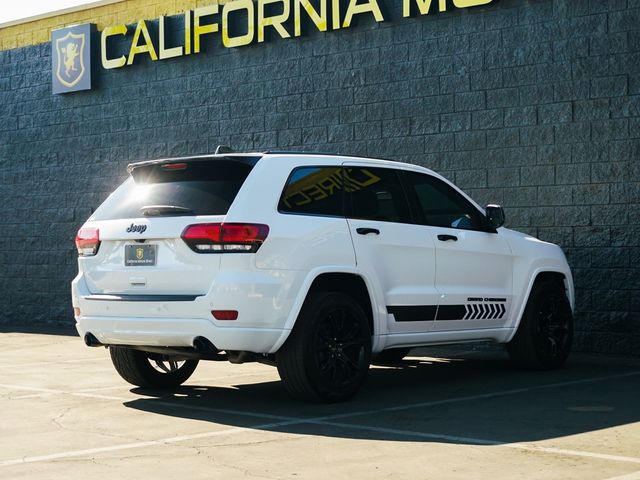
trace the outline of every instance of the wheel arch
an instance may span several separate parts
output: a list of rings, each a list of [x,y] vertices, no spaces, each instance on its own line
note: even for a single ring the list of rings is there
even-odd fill
[[[381,330],[381,319],[386,317],[386,310],[382,313],[378,306],[384,304],[376,300],[378,296],[374,285],[372,285],[368,278],[356,269],[321,269],[310,273],[305,280],[286,321],[283,333],[269,353],[275,353],[284,343],[288,337],[308,296],[312,293],[326,291],[336,291],[346,293],[356,300],[362,307],[367,318],[372,335],[372,349],[376,348]]]
[[[566,277],[563,272],[555,271],[540,271],[536,276],[533,282],[534,285],[536,282],[549,281],[555,281],[562,284],[566,290],[567,286],[566,285]]]
[[[555,267],[539,267],[533,271],[522,299],[519,302],[518,312],[515,318],[512,331],[506,342],[509,342],[515,334],[519,326],[534,285],[538,282],[549,280],[554,280],[562,283],[564,287],[566,295],[569,301],[572,311],[574,310],[575,302],[575,298],[572,275],[569,269],[563,269]]]

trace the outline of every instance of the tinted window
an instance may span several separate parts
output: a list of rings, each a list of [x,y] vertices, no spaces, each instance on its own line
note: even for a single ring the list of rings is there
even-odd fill
[[[410,223],[410,213],[397,170],[391,169],[360,167],[345,167],[344,174],[345,190],[347,194],[348,217],[352,218],[404,223]]]
[[[416,213],[421,223],[428,225],[452,228],[478,230],[484,230],[484,219],[481,213],[469,202],[449,185],[434,177],[416,172],[404,172],[409,195],[416,207]]]
[[[341,167],[332,166],[330,167],[306,167],[295,169],[290,176],[281,197],[278,208],[280,212],[316,215],[339,216],[344,216],[343,201],[343,184]]]
[[[133,172],[132,177],[125,181],[96,211],[89,220],[106,220],[143,217],[142,207],[152,205],[165,205],[181,207],[190,211],[189,215],[225,215],[252,167],[241,163],[221,160],[208,162],[202,161],[187,163],[185,168],[180,170],[168,170],[159,165],[155,165],[136,168]],[[177,212],[166,211],[162,215],[171,215]]]

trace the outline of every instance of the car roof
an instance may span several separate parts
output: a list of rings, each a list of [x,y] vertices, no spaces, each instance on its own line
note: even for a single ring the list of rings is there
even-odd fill
[[[310,152],[298,151],[300,152],[282,151],[266,151],[264,157],[294,157],[301,160],[305,166],[317,165],[319,160],[329,165],[337,165],[353,163],[354,164],[362,164],[396,168],[417,171],[423,173],[427,173],[441,177],[437,173],[425,167],[395,160],[384,159],[344,154],[328,153]]]
[[[327,165],[358,164],[393,168],[429,174],[447,183],[460,193],[479,209],[483,211],[479,204],[452,182],[435,171],[419,165],[399,161],[342,154],[303,151],[269,150],[261,152],[233,152],[227,147],[219,148],[215,150],[221,153],[167,158],[132,163],[128,165],[127,171],[131,174],[134,169],[143,166],[177,162],[186,161],[197,161],[218,160],[235,161],[253,167],[262,159],[292,158],[299,160],[300,166],[318,166]]]
[[[253,166],[261,159],[274,158],[288,158],[293,157],[303,160],[304,165],[311,165],[321,159],[323,163],[331,165],[338,165],[352,162],[356,163],[391,167],[431,173],[440,176],[435,172],[422,166],[391,160],[344,154],[306,151],[268,150],[261,152],[231,152],[227,150],[222,153],[163,158],[143,161],[129,164],[127,168],[128,173],[139,167],[177,162],[219,160],[235,161]]]

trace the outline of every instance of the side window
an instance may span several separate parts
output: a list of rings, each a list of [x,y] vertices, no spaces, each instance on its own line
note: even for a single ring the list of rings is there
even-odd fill
[[[278,205],[278,211],[285,213],[331,216],[344,216],[343,202],[344,198],[343,191],[342,168],[338,166],[325,167],[319,166],[317,167],[303,167],[294,169],[287,182]]]
[[[416,214],[423,224],[434,226],[472,230],[484,230],[484,219],[481,213],[468,201],[449,185],[434,177],[416,172],[405,171],[404,176],[408,189],[408,193],[417,210]]]
[[[344,167],[344,178],[346,198],[347,214],[348,218],[404,223],[411,223],[409,207],[402,187],[398,171],[394,169],[362,167]]]

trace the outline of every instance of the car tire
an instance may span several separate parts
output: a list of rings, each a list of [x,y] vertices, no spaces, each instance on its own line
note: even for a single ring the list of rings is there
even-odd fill
[[[165,356],[148,353],[123,347],[110,346],[109,349],[113,365],[122,378],[133,385],[146,388],[169,388],[178,386],[185,382],[194,372],[198,364],[198,359],[191,359],[180,362],[173,361]],[[158,366],[158,368],[154,367],[152,362]],[[164,368],[159,367],[163,364]]]
[[[286,342],[276,355],[276,365],[283,384],[288,393],[295,398],[306,401],[327,402],[343,401],[354,395],[361,387],[366,377],[371,359],[371,334],[367,318],[361,306],[349,296],[339,292],[321,292],[309,296],[306,300],[295,326]]]
[[[507,345],[507,351],[511,359],[519,366],[530,369],[547,370],[558,368],[566,362],[571,349],[573,334],[573,319],[571,307],[565,292],[564,286],[561,282],[545,280],[535,283],[530,294],[524,313],[517,331],[514,337]]]
[[[374,355],[374,362],[384,363],[397,363],[401,361],[408,355],[412,348],[391,348],[393,349],[384,350]]]

